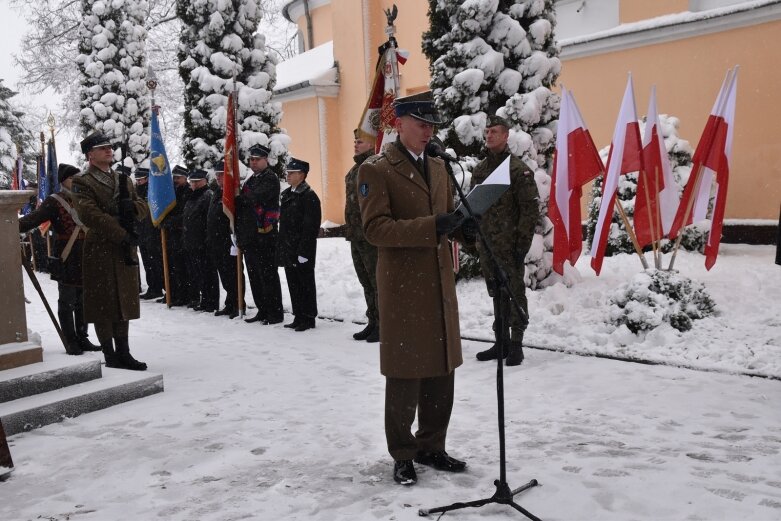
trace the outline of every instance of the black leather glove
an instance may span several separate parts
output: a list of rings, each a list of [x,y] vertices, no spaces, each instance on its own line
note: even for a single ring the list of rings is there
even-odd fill
[[[462,217],[458,214],[452,213],[454,214],[439,214],[435,216],[435,220],[436,232],[438,236],[450,234],[458,227],[461,222]]]
[[[461,232],[466,243],[470,244],[475,242],[477,238],[478,228],[478,218],[474,217],[468,217],[462,222],[461,227]]]
[[[122,240],[120,244],[124,247],[133,248],[137,247],[139,243],[139,236],[135,233],[127,233],[125,237]]]

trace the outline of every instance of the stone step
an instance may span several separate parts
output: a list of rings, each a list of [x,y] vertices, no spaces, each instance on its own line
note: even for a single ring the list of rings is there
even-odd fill
[[[101,360],[86,355],[76,356],[48,354],[46,361],[34,364],[25,365],[17,368],[0,371],[0,403],[6,402],[42,393],[96,379],[101,378]]]
[[[102,378],[0,404],[0,416],[7,435],[9,436],[70,418],[164,391],[162,374],[103,368]]]
[[[19,342],[0,344],[0,371],[19,367],[30,364],[38,363],[43,360],[42,356],[43,350],[39,344],[28,341],[23,342]]]

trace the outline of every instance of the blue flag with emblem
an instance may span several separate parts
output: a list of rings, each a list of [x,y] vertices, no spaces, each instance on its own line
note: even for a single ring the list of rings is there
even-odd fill
[[[158,226],[163,219],[176,205],[175,193],[171,170],[160,131],[158,120],[157,110],[152,110],[151,120],[150,174],[149,178],[148,201],[153,225]]]
[[[46,172],[45,163],[45,159],[43,155],[39,155],[37,159],[38,194],[37,197],[39,203],[43,201],[50,193],[48,187],[48,182]]]

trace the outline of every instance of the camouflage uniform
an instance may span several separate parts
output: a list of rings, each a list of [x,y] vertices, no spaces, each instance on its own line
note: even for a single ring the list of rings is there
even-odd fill
[[[376,280],[377,248],[368,242],[364,236],[356,183],[359,168],[364,161],[375,153],[371,150],[354,156],[355,165],[351,168],[345,178],[346,194],[345,219],[346,227],[345,236],[347,240],[351,242],[351,251],[353,263],[358,277],[363,289],[367,307],[366,315],[370,325],[375,325],[379,323],[379,318],[377,304],[377,284]]]
[[[538,199],[539,195],[533,172],[518,158],[512,155],[506,146],[502,152],[495,153],[488,150],[486,158],[476,165],[472,173],[472,187],[482,183],[510,154],[510,188],[481,218],[481,228],[500,264],[508,276],[511,290],[528,317],[528,308],[525,293],[524,270],[525,258],[530,248],[539,216]],[[482,269],[489,295],[494,296],[497,290],[491,264],[479,240],[477,244]],[[511,342],[522,342],[525,327],[517,313],[513,312],[510,315]]]

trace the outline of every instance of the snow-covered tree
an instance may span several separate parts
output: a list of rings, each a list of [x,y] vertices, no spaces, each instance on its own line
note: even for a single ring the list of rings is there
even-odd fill
[[[126,16],[120,27],[119,34],[121,40],[119,66],[125,77],[123,88],[125,99],[125,105],[123,111],[123,122],[125,126],[125,137],[127,145],[127,153],[136,164],[141,163],[149,154],[149,145],[150,98],[146,83],[147,68],[146,57],[146,49],[147,31],[144,25],[149,9],[147,0],[124,0],[124,4]]]
[[[693,150],[689,142],[680,138],[678,132],[680,122],[677,117],[660,114],[661,131],[670,162],[674,179],[681,194],[691,172]],[[635,253],[634,248],[623,221],[617,212],[613,213],[604,255],[609,256],[619,253]],[[617,191],[617,199],[622,205],[629,220],[633,222],[637,186],[638,172],[634,172],[620,176]],[[600,207],[603,180],[601,176],[594,181],[591,192],[591,199],[588,206],[588,214],[586,228],[586,239],[589,249],[592,244]],[[684,228],[681,247],[685,249],[703,251],[707,238],[708,223],[699,223]],[[674,243],[664,238],[661,242],[662,252],[671,251]],[[601,159],[606,162],[610,147],[608,146],[600,150]],[[638,122],[643,129],[646,121],[642,120]]]
[[[17,145],[21,145],[23,152],[33,153],[32,135],[24,129],[21,119],[23,114],[12,106],[10,99],[18,94],[3,84],[4,80],[0,79],[0,189],[8,189],[11,185],[11,174],[15,168],[16,160],[18,156]],[[27,178],[34,179],[32,172]]]
[[[528,164],[534,172],[540,194],[541,217],[532,246],[526,258],[527,285],[535,289],[552,271],[552,224],[547,215],[550,186],[550,170],[555,144],[555,128],[559,110],[559,96],[551,91],[560,71],[559,49],[554,38],[555,19],[554,0],[431,0],[429,4],[430,30],[424,35],[423,50],[430,61],[431,85],[440,114],[451,124],[439,133],[446,144],[462,156],[481,156],[484,143],[485,122],[488,115],[500,114],[512,124],[509,145],[512,152]]]
[[[228,93],[235,89],[238,94],[237,120],[240,127],[240,148],[243,154],[253,145],[260,144],[270,148],[269,163],[278,173],[282,173],[289,140],[277,127],[281,116],[281,104],[271,101],[272,92],[276,79],[276,59],[267,52],[264,35],[256,33],[262,13],[260,0],[236,0],[232,2],[209,0],[198,2],[179,0],[177,11],[184,24],[180,35],[179,58],[179,71],[185,85],[184,108],[184,132],[183,149],[185,161],[188,165],[208,168],[223,157],[227,100]]]

